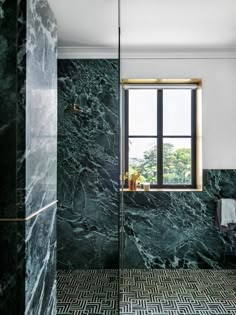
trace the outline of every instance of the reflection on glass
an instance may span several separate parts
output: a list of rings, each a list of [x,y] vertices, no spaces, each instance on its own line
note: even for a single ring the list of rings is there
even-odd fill
[[[147,182],[154,184],[156,184],[157,180],[157,144],[156,139],[129,138],[129,173],[131,174],[136,171],[141,174],[140,183]]]
[[[129,135],[149,135],[149,136],[157,134],[157,90],[145,90],[139,89],[141,90],[129,90]]]
[[[170,135],[191,135],[191,90],[184,89],[180,90],[173,89],[163,90],[163,136]]]
[[[163,184],[191,184],[191,139],[177,139],[165,138],[163,142]]]

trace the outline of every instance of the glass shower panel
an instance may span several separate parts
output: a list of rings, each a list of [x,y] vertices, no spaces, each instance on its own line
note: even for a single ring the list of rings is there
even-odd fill
[[[119,315],[178,314],[195,314],[228,313],[234,313],[236,309],[236,241],[234,240],[236,229],[233,225],[221,226],[219,221],[220,205],[226,197],[232,203],[236,195],[235,170],[205,169],[201,172],[202,139],[205,152],[203,156],[203,165],[216,165],[216,161],[225,164],[228,154],[219,154],[221,147],[216,145],[216,152],[210,160],[207,153],[212,151],[215,142],[208,139],[218,139],[218,135],[232,131],[227,124],[232,116],[232,106],[227,106],[231,91],[233,96],[236,77],[231,72],[229,77],[219,74],[224,68],[225,60],[213,57],[218,53],[215,34],[218,28],[222,38],[230,37],[230,26],[235,19],[236,1],[227,1],[227,11],[224,1],[214,1],[214,13],[210,1],[169,1],[121,0],[121,96],[120,112],[121,122],[121,142],[120,169],[121,175],[120,204],[120,310]],[[142,189],[134,190],[135,185],[128,185],[129,175],[127,166],[140,168],[145,152],[149,146],[148,141],[154,137],[153,116],[158,119],[157,129],[158,159],[157,167],[159,183],[149,191]],[[157,107],[159,115],[148,115],[144,109],[146,105],[140,96],[127,98],[127,90],[138,89],[145,85],[152,89],[152,84],[160,87],[157,94]],[[195,182],[195,164],[198,169],[196,176],[203,186],[196,189],[189,187]],[[212,43],[212,54],[195,47],[203,47],[205,42]],[[210,17],[210,11],[213,17],[219,16],[213,28]],[[215,119],[217,111],[223,115],[218,124]],[[212,92],[215,97],[212,104],[209,96]],[[227,50],[223,40],[220,48]],[[128,111],[126,106],[131,101],[131,105]],[[131,165],[126,152],[130,153]],[[202,117],[204,125],[202,138]],[[180,83],[189,87],[180,87]],[[127,111],[132,118],[127,118]],[[232,150],[228,156],[233,156]]]
[[[76,298],[81,306],[80,313],[98,314],[106,312],[113,315],[118,313],[119,230],[119,84],[118,19],[118,1],[88,0],[73,1],[75,7],[65,6],[65,14],[70,15],[75,21],[73,34],[66,26],[59,33],[59,46],[65,45],[73,48],[67,50],[72,57],[64,59],[64,49],[59,50],[58,73],[58,88],[59,92],[58,101],[59,110],[58,121],[58,197],[59,202],[57,219],[58,233],[58,288],[64,288],[58,290],[58,304],[65,302],[67,291],[73,288]],[[66,311],[71,314],[76,309],[71,302]],[[62,37],[69,31],[67,38]]]

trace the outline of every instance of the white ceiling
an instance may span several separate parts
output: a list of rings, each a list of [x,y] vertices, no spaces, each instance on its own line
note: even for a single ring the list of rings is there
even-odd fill
[[[184,47],[225,48],[236,48],[236,0],[121,0],[121,47],[129,49],[172,49]],[[59,46],[64,47],[117,47],[118,43],[118,0],[48,0],[58,21],[59,35]]]
[[[58,23],[58,31],[59,47],[116,47],[118,40],[118,9],[117,0],[48,0],[57,19]]]

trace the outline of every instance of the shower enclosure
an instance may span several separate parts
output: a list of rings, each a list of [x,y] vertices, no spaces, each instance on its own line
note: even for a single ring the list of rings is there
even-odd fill
[[[118,10],[117,2],[95,1],[83,1],[79,7],[77,19],[81,21],[81,33],[76,34],[80,39],[81,46],[76,49],[73,58],[66,58],[59,49],[58,72],[58,211],[57,219],[58,241],[57,266],[58,270],[57,307],[58,314],[70,313],[77,314],[118,314],[119,268],[119,107]],[[105,32],[109,38],[104,38]],[[106,41],[108,46],[103,46]]]
[[[205,76],[204,67],[208,65],[198,60],[182,59],[176,57],[144,58],[137,54],[133,58],[129,52],[127,21],[134,21],[130,4],[123,0],[121,9],[118,2],[85,1],[78,12],[78,20],[81,20],[81,33],[76,34],[82,44],[68,56],[68,51],[59,48],[58,73],[58,209],[57,217],[58,241],[57,267],[58,267],[57,314],[130,314],[134,315],[153,314],[175,315],[184,314],[236,314],[235,282],[236,278],[236,246],[235,231],[228,233],[220,233],[215,224],[215,198],[236,198],[236,171],[232,169],[203,169],[203,191],[145,191],[141,188],[135,191],[129,191],[125,177],[125,150],[129,149],[125,143],[125,125],[126,125],[124,85],[119,83],[124,79],[175,79],[189,79],[197,77],[194,62],[198,64],[201,73]],[[139,1],[135,8],[144,7],[144,1]],[[186,63],[189,67],[189,73],[186,78]],[[145,109],[142,118],[145,120]]]

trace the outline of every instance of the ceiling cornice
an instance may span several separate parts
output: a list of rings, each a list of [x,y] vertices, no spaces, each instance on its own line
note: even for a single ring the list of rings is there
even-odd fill
[[[121,53],[121,58],[124,59],[236,59],[236,47],[225,48],[215,47],[198,46],[194,47],[162,47],[161,49],[153,48],[146,49],[142,48],[122,48]],[[118,59],[118,49],[110,47],[58,47],[58,59]]]
[[[114,48],[106,47],[58,47],[58,59],[117,59],[118,57],[118,50]]]

